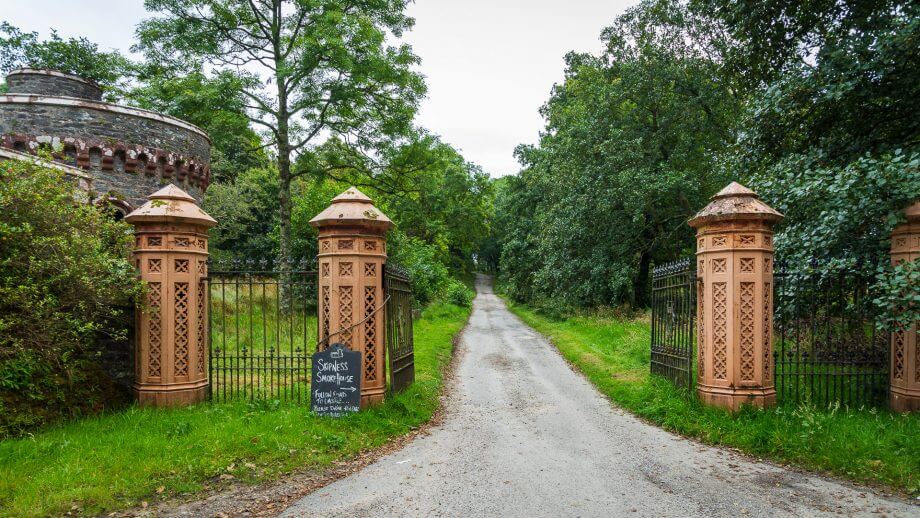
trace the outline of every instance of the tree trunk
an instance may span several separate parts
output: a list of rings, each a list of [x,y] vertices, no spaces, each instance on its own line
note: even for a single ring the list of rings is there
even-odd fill
[[[646,251],[640,254],[639,269],[634,288],[636,295],[636,307],[646,307],[650,304],[649,289],[649,278],[651,263],[651,254]]]

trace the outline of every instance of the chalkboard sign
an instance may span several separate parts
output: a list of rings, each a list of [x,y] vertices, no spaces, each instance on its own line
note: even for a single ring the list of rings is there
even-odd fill
[[[346,348],[340,343],[335,343],[325,350],[314,354],[312,358],[311,407],[316,414],[335,417],[339,417],[352,413],[358,412],[360,408],[361,376],[361,353]]]

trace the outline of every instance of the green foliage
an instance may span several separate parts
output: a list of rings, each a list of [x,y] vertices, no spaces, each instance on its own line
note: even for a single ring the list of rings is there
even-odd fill
[[[61,172],[29,162],[8,161],[0,163],[0,436],[16,434],[63,417],[94,412],[106,407],[111,389],[110,383],[99,368],[100,338],[125,339],[125,330],[117,325],[121,307],[140,292],[134,268],[127,258],[133,240],[129,225],[115,221],[112,216],[77,200],[79,192]]]
[[[173,498],[221,486],[220,475],[232,475],[237,483],[256,484],[275,480],[293,471],[313,471],[320,473],[337,462],[352,458],[363,450],[374,449],[428,421],[438,407],[444,369],[452,355],[453,339],[468,317],[469,310],[448,304],[433,304],[414,322],[416,381],[407,391],[390,398],[381,406],[340,420],[312,416],[307,405],[286,404],[271,400],[257,403],[205,404],[174,410],[131,408],[127,410],[68,423],[25,438],[0,441],[0,515],[18,517],[60,515],[69,512],[82,515],[97,515],[159,499]]]
[[[54,69],[79,75],[97,82],[108,99],[113,100],[122,96],[127,88],[126,78],[132,73],[132,63],[116,50],[100,51],[98,45],[85,38],[72,38],[64,39],[53,29],[48,40],[41,41],[36,32],[25,33],[7,22],[0,22],[0,74],[4,75],[13,69],[24,68]]]
[[[436,247],[418,238],[407,236],[399,230],[390,231],[388,242],[388,261],[405,268],[409,273],[412,279],[414,300],[417,305],[424,306],[439,296],[447,285],[450,279],[447,267],[438,260]]]
[[[237,75],[226,72],[218,72],[209,77],[200,70],[192,70],[185,74],[177,76],[148,64],[138,78],[141,84],[128,93],[128,100],[141,107],[170,115],[192,123],[203,129],[211,139],[212,148],[210,165],[213,181],[221,183],[232,182],[240,172],[257,167],[267,167],[269,159],[263,148],[260,136],[251,127],[246,111],[245,84]]]
[[[565,82],[554,87],[551,98],[541,110],[547,123],[538,146],[519,146],[517,153],[523,167],[519,177],[508,181],[506,191],[496,199],[496,223],[503,235],[501,258],[502,274],[515,300],[552,299],[573,306],[647,304],[651,264],[673,259],[692,247],[692,232],[684,222],[705,204],[707,197],[727,183],[724,176],[714,173],[716,154],[734,141],[733,124],[743,106],[723,76],[719,61],[709,56],[709,47],[718,43],[709,37],[707,21],[678,6],[648,1],[618,18],[602,35],[608,48],[599,56],[569,53]]]
[[[599,315],[586,315],[549,318],[525,306],[513,305],[510,309],[528,324],[548,336],[567,360],[579,370],[602,392],[623,408],[670,431],[699,439],[706,443],[731,447],[754,455],[832,473],[855,481],[885,484],[913,494],[920,494],[920,442],[913,439],[920,434],[920,416],[913,414],[897,414],[865,408],[851,409],[783,406],[765,411],[749,408],[733,415],[722,409],[704,406],[698,399],[664,379],[650,375],[649,326],[646,320],[627,320]]]
[[[882,319],[879,323],[880,327],[891,329],[906,329],[916,322],[920,313],[920,259],[916,259],[910,262],[904,262],[891,268],[881,267],[877,275],[875,291],[880,295],[873,301],[881,311]]]
[[[451,279],[448,283],[445,291],[444,300],[449,303],[462,307],[471,307],[475,292],[459,281]]]
[[[814,257],[820,273],[830,274],[841,270],[869,277],[883,271],[878,286],[886,321],[917,320],[920,315],[909,301],[920,293],[920,286],[914,285],[905,291],[884,272],[890,270],[888,251],[891,228],[902,218],[899,212],[920,197],[920,76],[916,63],[920,60],[920,6],[913,2],[861,1],[802,3],[778,2],[763,10],[761,2],[712,1],[713,11],[720,13],[734,38],[746,43],[731,57],[736,66],[746,67],[754,81],[747,116],[742,120],[743,136],[736,149],[728,153],[724,161],[732,177],[751,179],[751,186],[786,216],[776,239],[778,258],[797,269]],[[892,300],[897,296],[906,297],[901,305]]]
[[[211,254],[218,260],[251,258],[255,260],[273,258],[277,253],[277,195],[278,185],[277,174],[269,168],[256,168],[242,171],[232,183],[217,183],[209,186],[202,205],[203,209],[218,221],[218,225],[210,231]]]
[[[156,14],[138,27],[139,44],[134,48],[144,53],[149,61],[170,70],[183,71],[205,69],[238,77],[246,103],[248,120],[264,132],[264,145],[275,149],[279,213],[279,256],[284,264],[292,257],[291,205],[293,180],[317,171],[312,165],[317,146],[330,134],[348,139],[361,151],[373,150],[407,133],[425,87],[423,79],[412,67],[419,62],[408,45],[388,45],[388,37],[400,38],[414,23],[405,13],[407,1],[360,1],[324,0],[317,2],[281,0],[254,2],[243,0],[146,0],[145,7]]]

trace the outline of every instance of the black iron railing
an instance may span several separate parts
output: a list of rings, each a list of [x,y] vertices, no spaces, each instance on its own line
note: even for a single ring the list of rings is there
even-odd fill
[[[651,372],[665,377],[673,381],[676,385],[688,388],[692,386],[695,333],[696,298],[696,278],[692,258],[686,258],[655,267],[652,274],[651,365]]]
[[[837,403],[850,406],[883,406],[886,399],[889,379],[888,362],[890,333],[877,330],[876,323],[877,311],[872,302],[872,279],[849,270],[829,274],[813,268],[786,269],[779,264],[774,276],[774,340],[775,378],[778,401],[785,403],[806,402],[821,406]]]
[[[212,263],[206,280],[209,291],[210,317],[209,371],[210,379],[210,396],[213,401],[245,400],[271,400],[305,402],[309,400],[310,359],[317,341],[316,314],[316,293],[317,273],[302,263],[289,270],[275,267],[267,261],[251,262]]]
[[[413,326],[413,307],[411,279],[406,271],[393,265],[385,265],[384,288],[386,299],[386,335],[387,349],[390,377],[390,391],[399,392],[413,383],[415,378]]]

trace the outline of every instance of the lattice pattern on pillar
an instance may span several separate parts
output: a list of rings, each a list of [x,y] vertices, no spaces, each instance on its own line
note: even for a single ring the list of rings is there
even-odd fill
[[[364,325],[365,350],[364,355],[365,360],[364,365],[364,370],[365,380],[374,382],[377,378],[377,368],[376,347],[377,341],[376,332],[377,328],[376,321],[376,287],[372,286],[365,286],[365,318],[367,319]]]
[[[755,258],[740,258],[740,273],[755,273]]]
[[[367,277],[376,277],[376,271],[377,271],[375,263],[364,263],[364,275]]]
[[[718,247],[725,246],[727,242],[727,238],[724,236],[715,236],[712,240],[712,245],[716,247]]]
[[[352,306],[353,298],[353,286],[341,286],[339,292],[339,305],[340,313],[339,317],[340,327],[342,328],[341,337],[343,342],[347,347],[351,348],[352,342],[352,331],[350,328],[352,324],[353,310]]]
[[[726,273],[727,267],[727,260],[723,258],[717,258],[712,260],[712,273]]]
[[[175,376],[184,376],[188,375],[189,358],[189,330],[188,326],[189,306],[189,284],[185,282],[177,282],[175,285],[175,293],[174,297],[175,311]]]
[[[900,380],[904,378],[904,363],[905,341],[905,332],[902,330],[898,330],[893,332],[894,350],[894,356],[893,375],[894,379]]]
[[[742,282],[740,285],[740,372],[742,381],[753,381],[755,378],[755,339],[754,335],[755,311],[755,284],[752,282]]]
[[[189,260],[185,259],[176,259],[174,264],[176,273],[189,273]]]
[[[162,259],[157,258],[153,258],[148,260],[148,273],[161,273],[162,269]]]
[[[698,371],[698,379],[702,380],[705,375],[705,305],[704,293],[705,295],[704,283],[698,281],[697,286],[697,302],[698,316],[697,320],[698,324],[697,335]]]
[[[148,375],[151,377],[161,377],[162,336],[161,293],[161,283],[157,282],[149,282],[148,287],[149,322],[148,331]]]
[[[766,386],[772,379],[772,372],[771,367],[772,361],[772,321],[771,317],[772,309],[772,288],[771,283],[765,283],[763,288],[762,329],[763,367],[763,382]]]
[[[751,246],[755,244],[756,239],[754,235],[741,235],[739,239],[739,244],[742,246]]]
[[[713,283],[713,294],[712,298],[713,316],[713,378],[723,380],[727,378],[727,295],[726,283],[721,282],[719,283]]]
[[[325,341],[328,340],[330,331],[330,286],[322,286],[322,306],[321,310],[322,314],[321,331],[321,339]],[[324,345],[328,347],[328,344]]]
[[[353,272],[353,262],[340,262],[339,265],[339,276],[352,276]]]
[[[205,370],[206,329],[205,322],[205,283],[199,280],[197,291],[197,313],[196,317],[197,327],[197,349],[196,353],[197,363],[197,374],[204,374]]]

